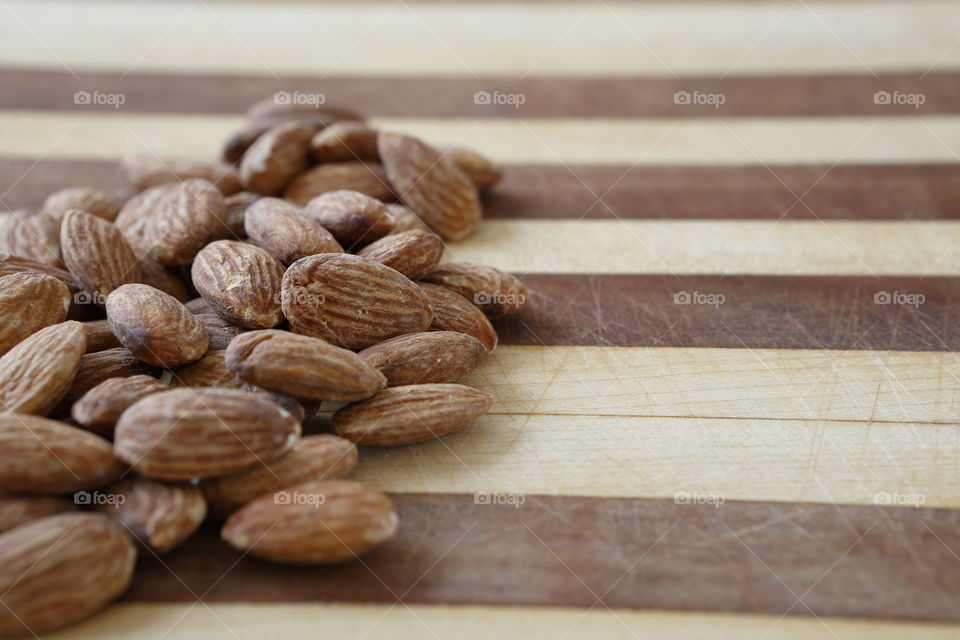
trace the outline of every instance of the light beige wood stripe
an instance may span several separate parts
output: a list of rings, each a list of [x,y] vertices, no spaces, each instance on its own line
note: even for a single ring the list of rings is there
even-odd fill
[[[402,118],[374,120],[380,126],[410,133],[436,143],[468,145],[499,161],[513,163],[582,164],[744,164],[926,162],[956,162],[960,157],[960,116],[904,117],[885,119],[866,117],[808,118],[741,118],[728,121],[716,119],[430,119]],[[114,158],[130,152],[154,151],[217,157],[222,143],[243,121],[237,116],[129,113],[123,110],[92,112],[81,107],[72,112],[0,111],[0,154],[73,158]]]
[[[199,3],[163,0],[136,3],[6,0],[0,6],[0,64],[11,66],[136,71],[217,71],[268,75],[289,73],[378,74],[682,74],[840,72],[864,74],[892,70],[948,69],[960,67],[960,51],[955,46],[955,6],[950,1],[842,3],[819,2],[791,3],[686,2],[677,4],[611,2],[588,5],[573,3],[333,3]]]
[[[902,622],[871,621],[824,617],[787,617],[686,612],[607,610],[599,606],[593,610],[555,608],[401,605],[273,604],[120,604],[85,622],[48,637],[52,640],[91,640],[136,639],[196,640],[229,637],[239,640],[270,638],[310,639],[317,638],[317,625],[321,622],[325,637],[397,640],[431,638],[459,638],[463,640],[522,637],[529,640],[632,638],[691,640],[708,637],[715,640],[729,640],[743,638],[777,640],[899,640],[903,638],[922,640],[956,640],[960,626]]]

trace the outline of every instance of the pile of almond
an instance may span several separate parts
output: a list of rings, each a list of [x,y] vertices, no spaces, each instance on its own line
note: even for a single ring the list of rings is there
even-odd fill
[[[85,618],[122,594],[130,582],[137,554],[161,554],[184,542],[206,519],[222,523],[222,539],[245,554],[288,564],[335,564],[369,552],[395,534],[398,517],[386,494],[344,478],[357,465],[358,447],[407,445],[462,429],[491,407],[491,395],[457,383],[479,366],[498,342],[489,318],[516,313],[528,294],[517,278],[494,268],[459,262],[441,263],[445,241],[467,237],[482,219],[478,191],[497,183],[501,170],[481,156],[465,149],[438,149],[408,135],[376,130],[353,112],[325,107],[278,105],[267,99],[250,109],[248,125],[226,143],[223,162],[141,155],[124,159],[121,168],[131,189],[120,197],[87,187],[71,187],[51,194],[39,209],[0,215],[0,637],[38,634]]]

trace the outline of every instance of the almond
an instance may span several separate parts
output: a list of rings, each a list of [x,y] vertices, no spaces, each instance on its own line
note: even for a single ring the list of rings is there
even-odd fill
[[[88,391],[72,406],[71,413],[74,421],[88,430],[106,437],[111,436],[117,421],[123,412],[142,398],[152,394],[167,391],[168,387],[149,375],[137,375],[123,378],[112,378],[105,380]]]
[[[484,346],[488,354],[494,350],[498,343],[497,333],[487,317],[476,307],[463,297],[444,287],[420,282],[419,286],[428,299],[429,303],[434,314],[434,318],[429,330],[438,331],[451,331],[465,333],[479,340]]]
[[[486,355],[486,349],[480,341],[467,334],[450,331],[438,331],[403,335],[367,348],[359,353],[361,357],[386,376],[389,386],[398,386],[428,383],[452,383],[463,379],[481,364]]]
[[[140,545],[158,554],[167,552],[188,538],[202,524],[207,512],[206,502],[200,489],[189,484],[167,484],[141,477],[134,476],[115,483],[103,490],[105,497],[96,507],[99,512],[121,523]]]
[[[246,213],[249,207],[262,197],[258,194],[246,191],[242,191],[225,198],[226,216],[228,225],[234,237],[242,240],[246,234],[244,226]]]
[[[196,315],[205,314],[214,314],[216,313],[213,307],[206,300],[201,297],[195,298],[186,302],[184,306],[190,311]]]
[[[358,456],[357,448],[351,441],[328,434],[303,437],[287,454],[272,463],[245,473],[208,479],[200,484],[213,513],[224,516],[259,496],[307,482],[343,477],[351,472],[356,465]]]
[[[78,288],[75,281],[70,273],[64,269],[48,265],[26,258],[14,255],[0,251],[0,277],[17,273],[31,272],[42,273],[56,278],[62,282],[70,289],[71,293],[76,292]]]
[[[226,351],[219,350],[210,352],[193,364],[179,368],[176,372],[174,377],[176,386],[187,387],[210,387],[240,389],[244,388],[244,381],[239,378],[228,368],[226,358]]]
[[[379,161],[379,154],[377,146],[377,131],[369,127],[365,122],[353,121],[341,121],[333,124],[317,133],[311,141],[311,151],[314,159],[318,162],[375,161]]]
[[[398,518],[391,501],[385,494],[355,482],[340,480],[325,480],[298,485],[254,500],[231,516],[222,530],[222,538],[236,548],[263,559],[288,564],[337,564],[350,561],[375,549],[395,533],[398,523]]]
[[[328,192],[346,189],[359,192],[382,201],[390,201],[395,199],[383,167],[378,163],[342,162],[324,164],[317,166],[302,173],[293,179],[286,188],[284,197],[296,204],[302,206],[317,196]]]
[[[120,378],[143,374],[152,375],[159,373],[156,368],[139,359],[127,349],[122,347],[84,354],[80,359],[79,366],[73,382],[54,412],[55,415],[69,415],[72,405],[90,390],[105,380],[112,378]]]
[[[246,114],[249,120],[268,120],[286,117],[303,118],[319,118],[332,124],[341,120],[362,120],[363,116],[351,109],[337,106],[318,101],[304,102],[290,100],[289,94],[286,101],[279,100],[277,94],[266,97],[254,103],[247,109]]]
[[[283,276],[282,287],[283,310],[294,332],[324,339],[333,344],[350,349],[360,349],[401,334],[422,331],[429,327],[433,315],[422,292],[414,283],[395,270],[367,259],[347,254],[321,254],[304,258],[291,265]]]
[[[515,276],[493,267],[465,262],[451,262],[442,264],[421,279],[427,282],[443,286],[457,293],[475,305],[489,317],[496,318],[516,313],[525,303],[529,295],[528,290]]]
[[[67,212],[74,209],[78,209],[110,222],[116,218],[120,209],[120,204],[114,198],[95,188],[82,186],[63,189],[53,193],[45,199],[41,208],[43,212],[57,219],[62,219]]]
[[[201,179],[215,185],[223,195],[230,195],[241,190],[241,181],[234,167],[224,163],[207,161],[194,158],[168,156],[162,157],[152,154],[138,154],[125,157],[121,161],[121,170],[129,184],[139,191],[163,184],[185,181],[192,179]]]
[[[258,125],[249,125],[229,136],[225,142],[221,152],[221,157],[224,162],[233,165],[239,164],[247,150],[255,143],[257,139],[271,127],[266,123],[262,123]]]
[[[32,214],[16,212],[0,218],[0,250],[38,262],[51,267],[63,268],[59,247],[60,223],[54,217],[43,214]]]
[[[208,243],[231,235],[227,219],[225,202],[221,193],[208,181],[192,179],[181,183],[161,195],[154,211],[148,216],[143,231],[143,242],[149,249],[150,257],[163,265],[180,266],[190,264],[199,251]]]
[[[283,318],[279,297],[284,270],[282,265],[266,251],[256,246],[236,241],[217,241],[206,246],[196,257],[191,271],[193,283],[197,290],[217,313],[234,324],[247,328],[270,328],[282,322]]]
[[[304,216],[300,208],[284,200],[273,198],[263,198],[248,208],[245,216],[244,229],[245,233],[253,243],[265,250],[282,263],[289,265],[302,257],[322,253],[342,253],[343,249],[331,233],[319,224]]]
[[[385,386],[386,381],[383,375],[352,351],[334,346],[320,339],[276,330],[246,332],[232,341],[226,352],[226,365],[241,379],[256,386],[303,398],[327,400],[357,400],[369,397]]]
[[[41,634],[72,624],[97,612],[125,592],[131,580],[136,558],[136,549],[122,526],[101,515],[76,513],[56,515],[23,525],[0,536],[0,591],[3,595],[3,605],[0,609],[0,638]]]
[[[388,213],[393,221],[393,229],[391,233],[395,234],[407,231],[414,230],[430,231],[429,227],[414,213],[408,208],[402,205],[396,204],[387,204]]]
[[[324,227],[345,247],[350,248],[372,242],[390,233],[393,226],[392,218],[388,214],[383,203],[360,192],[347,190],[337,190],[320,195],[310,200],[303,210],[303,215]]]
[[[122,232],[109,222],[81,210],[71,210],[64,215],[61,231],[61,244],[64,262],[80,286],[92,295],[94,301],[101,305],[109,293],[121,285],[137,282],[140,277],[138,259]]]
[[[167,480],[186,480],[232,474],[252,469],[279,458],[295,444],[300,434],[300,424],[291,414],[263,395],[234,390],[184,388],[151,395],[141,400],[125,411],[116,426],[114,446],[116,455],[146,476]]]
[[[5,456],[4,464],[0,468],[0,491],[59,494],[100,487],[117,479],[126,469],[114,456],[110,443],[95,434],[55,421],[30,415],[11,413],[0,413],[0,444]]]
[[[34,495],[0,495],[0,534],[23,524],[47,517],[75,510],[74,502],[61,497]]]
[[[378,446],[388,446],[408,444],[434,438],[462,429],[489,409],[493,401],[490,395],[469,387],[457,384],[416,384],[385,389],[369,399],[340,409],[333,415],[332,422],[337,434],[359,444]]]
[[[412,230],[401,233],[390,235],[369,245],[356,254],[395,269],[414,281],[429,272],[440,262],[444,251],[443,241],[436,235],[429,231]]]
[[[481,221],[481,208],[476,188],[466,174],[449,159],[415,138],[395,133],[381,132],[379,136],[379,152],[391,186],[404,203],[413,211],[433,230],[446,239],[462,239],[474,231]]]
[[[268,195],[276,195],[297,175],[307,168],[311,139],[318,129],[314,126],[300,121],[291,121],[277,124],[257,139],[246,151],[241,160],[240,169],[241,178],[246,189],[258,193]]]
[[[69,389],[78,370],[81,357],[84,353],[86,340],[84,328],[79,322],[69,321],[41,329],[19,343],[0,358],[0,410],[37,415],[45,415],[53,409]]]
[[[107,319],[82,322],[86,337],[86,353],[93,353],[110,349],[117,348],[122,346],[110,328]]]
[[[66,318],[71,299],[70,291],[61,281],[51,276],[34,272],[23,272],[0,277],[0,355],[4,354],[20,342],[42,328],[63,322]]]
[[[134,196],[125,202],[114,222],[115,226],[122,232],[137,255],[141,257],[149,251],[149,246],[145,237],[147,223],[151,216],[159,209],[172,193],[178,189],[180,183],[167,183],[150,188]]]
[[[195,314],[198,322],[203,326],[207,333],[209,341],[209,348],[211,351],[218,350],[224,350],[235,337],[246,331],[243,328],[233,324],[213,313],[206,314]]]
[[[441,154],[448,158],[469,177],[477,189],[487,189],[501,180],[503,176],[503,171],[501,167],[476,151],[460,147],[451,146],[439,150]]]
[[[208,339],[206,331],[189,311],[173,297],[147,285],[139,284],[128,284],[117,289],[107,298],[106,309],[111,330],[125,347],[138,358],[152,365],[163,367],[174,367],[198,360],[208,350]]]

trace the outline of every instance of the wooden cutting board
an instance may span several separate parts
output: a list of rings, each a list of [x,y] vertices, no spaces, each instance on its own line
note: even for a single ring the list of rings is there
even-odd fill
[[[448,247],[449,258],[480,261],[517,272],[533,292],[522,314],[498,323],[502,345],[469,382],[495,396],[492,412],[462,433],[412,447],[363,451],[356,478],[393,493],[403,523],[397,538],[361,562],[337,568],[283,568],[240,557],[210,527],[164,558],[142,558],[131,591],[110,610],[56,638],[538,638],[653,637],[846,638],[957,637],[960,632],[960,328],[960,24],[954,2],[685,2],[347,3],[148,0],[140,3],[4,0],[0,13],[0,210],[36,206],[56,188],[82,184],[118,189],[117,158],[131,151],[215,156],[249,103],[278,91],[301,92],[360,109],[379,126],[475,148],[507,166],[506,178],[485,200],[487,219],[476,236]]]

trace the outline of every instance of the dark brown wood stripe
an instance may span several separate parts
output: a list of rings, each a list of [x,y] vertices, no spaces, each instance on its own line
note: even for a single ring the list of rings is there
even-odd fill
[[[349,105],[372,116],[397,116],[473,118],[590,117],[709,117],[866,115],[879,116],[960,113],[959,74],[955,72],[882,74],[878,79],[868,75],[760,76],[726,77],[542,77],[518,79],[514,77],[457,78],[453,77],[330,77],[292,76],[280,78],[235,75],[155,74],[83,73],[78,80],[65,71],[0,69],[0,109],[114,110],[113,106],[75,105],[74,92],[81,91],[124,94],[122,111],[240,113],[252,102],[278,91],[323,92],[328,102]],[[521,106],[476,103],[473,95],[479,91],[520,94],[525,98]],[[696,104],[695,93],[723,95],[723,105]],[[924,102],[917,107],[893,96],[921,94]],[[874,94],[884,91],[892,96],[889,104],[875,103]],[[688,92],[691,104],[675,98],[676,92]]]
[[[572,219],[742,219],[835,220],[960,219],[960,163],[916,165],[805,165],[765,167],[761,166],[589,166],[510,165],[502,183],[485,196],[485,215],[489,218]],[[0,192],[7,207],[38,206],[51,191],[80,183],[114,190],[122,185],[115,162],[95,160],[67,160],[0,157]]]
[[[960,351],[960,278],[887,277],[717,276],[528,274],[522,278],[532,292],[527,305],[518,315],[494,321],[503,345],[601,345],[618,346],[940,351]],[[722,299],[722,304],[676,304],[684,292],[702,302]],[[884,301],[887,293],[892,304],[876,303]],[[923,296],[908,299],[905,294]]]
[[[675,504],[673,500],[526,496],[520,506],[475,504],[473,495],[403,494],[394,496],[402,520],[398,536],[360,563],[328,568],[282,567],[244,557],[218,540],[217,530],[208,528],[160,561],[142,558],[126,600],[137,602],[191,602],[202,595],[205,602],[356,602],[554,606],[684,610],[948,621],[960,621],[960,511],[901,507],[735,502],[693,505]]]

